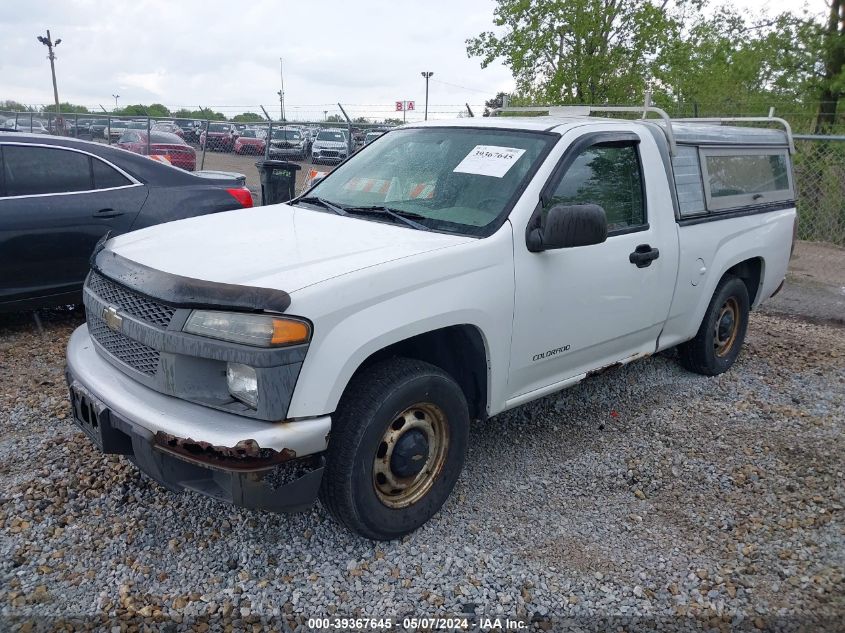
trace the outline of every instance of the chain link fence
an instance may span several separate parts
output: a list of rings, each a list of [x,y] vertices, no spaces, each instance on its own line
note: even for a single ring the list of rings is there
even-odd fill
[[[47,112],[0,112],[0,127],[39,134],[55,134],[112,144],[165,161],[188,170],[212,170],[241,173],[246,177],[247,186],[257,195],[261,190],[256,162],[266,158],[300,162],[302,166],[297,179],[297,191],[302,189],[311,173],[329,171],[332,167],[390,126],[348,120],[343,110],[337,109],[331,116],[324,110],[324,121],[267,121],[241,122],[198,118],[194,119],[86,114],[65,114],[61,116]],[[794,174],[798,193],[799,239],[845,245],[845,136],[795,135]]]
[[[352,121],[341,108],[333,112],[324,111],[324,121],[235,121],[205,118],[118,116],[107,114],[64,114],[60,116],[48,111],[34,112],[0,112],[0,128],[38,134],[65,136],[114,145],[190,171],[214,171],[233,172],[245,176],[247,185],[257,199],[260,189],[259,176],[256,163],[263,159],[275,159],[302,163],[297,178],[297,191],[302,190],[313,172],[326,172],[389,128],[389,125]]]
[[[794,176],[798,196],[797,201],[799,220],[798,239],[831,243],[845,247],[845,136],[820,136],[798,135],[795,140],[796,152],[794,156]]]

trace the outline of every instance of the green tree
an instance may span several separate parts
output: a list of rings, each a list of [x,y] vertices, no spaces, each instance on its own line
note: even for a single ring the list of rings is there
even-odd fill
[[[234,122],[261,122],[265,120],[263,116],[259,114],[252,112],[244,112],[244,113],[236,115],[230,119]]]
[[[504,100],[507,95],[505,92],[498,92],[494,98],[485,101],[485,106],[484,111],[482,117],[489,117],[491,114],[491,110],[503,107]]]
[[[213,111],[208,108],[192,110],[182,108],[171,113],[170,116],[174,118],[185,119],[199,119],[222,120],[226,120],[226,116],[222,113]]]
[[[86,106],[73,104],[66,102],[60,102],[60,111],[63,113],[69,113],[88,114],[89,110]],[[55,113],[55,106],[46,106],[41,110],[46,113]]]
[[[815,129],[816,133],[829,132],[836,122],[836,114],[838,103],[845,92],[845,0],[829,0],[830,8],[826,26],[823,35],[823,45],[822,56],[823,72],[821,80],[820,102]]]
[[[325,120],[327,122],[334,122],[336,123],[341,122],[345,122],[345,120],[341,115],[337,114],[333,114],[328,116]]]
[[[27,106],[21,103],[14,100],[5,100],[0,102],[0,111],[19,112],[33,112],[37,110],[31,106]]]
[[[482,68],[500,58],[509,66],[517,83],[518,92],[534,101],[557,103],[595,103],[609,101],[627,101],[632,94],[642,94],[646,86],[648,60],[656,54],[673,24],[665,4],[658,6],[646,0],[497,0],[494,16],[495,25],[504,29],[500,34],[489,31],[467,41],[467,55],[481,57]]]

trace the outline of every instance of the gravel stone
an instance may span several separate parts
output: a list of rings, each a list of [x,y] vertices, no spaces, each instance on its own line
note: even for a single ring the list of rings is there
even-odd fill
[[[334,523],[319,504],[305,513],[282,516],[240,509],[192,493],[172,494],[141,474],[126,458],[100,455],[70,421],[63,373],[65,341],[82,317],[78,310],[44,313],[45,335],[39,336],[26,315],[1,317],[0,332],[0,631],[42,626],[105,630],[258,630],[271,624],[277,630],[306,631],[310,617],[362,616],[387,618],[458,615],[517,618],[538,630],[714,630],[839,630],[845,617],[845,463],[845,329],[762,313],[753,313],[745,349],[732,371],[712,379],[684,372],[670,351],[591,379],[571,389],[472,426],[466,468],[450,500],[433,520],[409,537],[383,544],[357,538]]]

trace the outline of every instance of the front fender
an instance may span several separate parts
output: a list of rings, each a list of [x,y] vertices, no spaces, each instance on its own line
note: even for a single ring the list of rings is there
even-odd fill
[[[311,417],[334,411],[350,379],[366,359],[383,348],[423,333],[455,325],[471,325],[479,330],[485,345],[488,364],[488,410],[491,414],[501,409],[501,402],[506,386],[510,349],[514,294],[513,261],[510,224],[506,223],[494,236],[344,275],[292,293],[291,314],[305,315],[314,322],[314,336],[298,379],[288,413],[289,418]]]

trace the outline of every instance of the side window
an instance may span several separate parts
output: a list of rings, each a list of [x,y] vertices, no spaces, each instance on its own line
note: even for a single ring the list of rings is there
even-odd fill
[[[711,211],[794,199],[791,181],[787,150],[757,150],[711,149],[700,149],[708,207]]]
[[[131,181],[116,170],[102,161],[97,159],[92,159],[94,186],[97,189],[103,189],[124,186],[132,184]]]
[[[705,198],[702,180],[698,149],[693,146],[678,145],[676,155],[672,157],[672,163],[677,196],[679,205],[680,217],[693,216],[705,212]]]
[[[646,221],[642,172],[636,142],[622,142],[602,143],[591,146],[581,152],[567,169],[555,188],[548,206],[556,204],[574,205],[581,204],[597,204],[605,210],[608,222],[608,232],[645,225]]]
[[[7,196],[59,193],[92,190],[92,181],[90,160],[88,155],[63,149],[29,146],[4,145],[2,149],[5,187]]]

